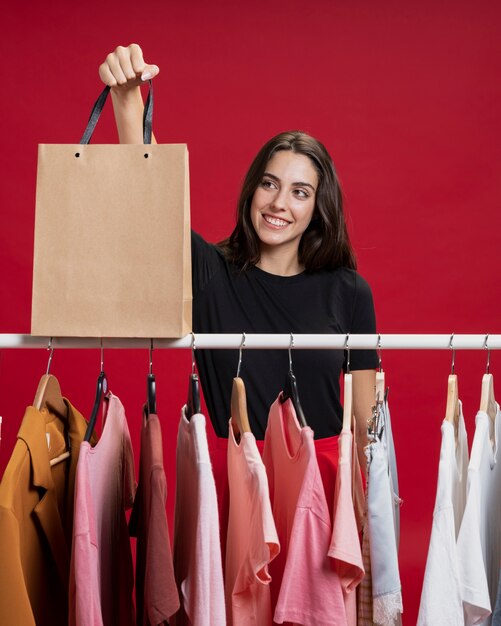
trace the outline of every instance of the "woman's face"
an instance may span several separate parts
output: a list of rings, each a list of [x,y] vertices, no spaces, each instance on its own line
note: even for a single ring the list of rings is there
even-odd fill
[[[311,161],[307,156],[288,150],[280,150],[274,154],[268,162],[261,181],[253,196],[250,211],[251,220],[263,248],[279,246],[285,251],[297,254],[301,237],[311,221],[315,206],[315,198],[318,185],[318,175]]]

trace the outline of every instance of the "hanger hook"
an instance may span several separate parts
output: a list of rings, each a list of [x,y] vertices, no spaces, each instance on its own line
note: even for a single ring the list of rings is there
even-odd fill
[[[192,363],[192,374],[195,374],[195,364],[196,366],[195,359],[195,352],[196,348],[195,335],[193,331],[191,331],[192,339],[191,349]]]
[[[490,349],[488,346],[488,342],[489,334],[487,334],[485,338],[484,345],[484,347],[487,351],[487,359],[486,370],[486,374],[489,374],[490,372]]]
[[[101,372],[105,371],[104,370],[104,352],[103,343],[103,339],[101,336],[100,341],[100,352],[101,368]]]
[[[54,351],[53,342],[53,337],[51,337],[48,345],[47,350],[50,350],[49,360],[48,361],[47,370],[46,374],[49,375]]]
[[[381,340],[381,336],[378,332],[377,352],[378,350],[378,364],[379,372],[382,372],[382,355]]]
[[[152,367],[153,363],[152,362],[154,346],[153,342],[153,338],[150,339],[149,359],[149,374],[151,375],[153,374]]]
[[[453,347],[453,343],[454,333],[452,333],[450,338],[449,347],[452,351],[452,355],[451,374],[454,375],[455,373],[455,348]]]
[[[346,336],[344,349],[347,351],[347,366],[346,373],[350,375],[350,357],[349,338],[349,333],[347,333]]]
[[[289,370],[291,373],[293,369],[292,366],[292,350],[294,347],[294,337],[292,332],[290,332],[290,342],[288,350],[289,356]]]
[[[236,376],[237,378],[241,375],[240,374],[242,359],[242,355],[243,349],[245,346],[245,332],[242,333],[242,338],[239,350],[239,357]]]

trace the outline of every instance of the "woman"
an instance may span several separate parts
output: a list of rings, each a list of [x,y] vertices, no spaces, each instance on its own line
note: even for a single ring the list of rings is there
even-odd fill
[[[358,274],[344,219],[340,186],[330,156],[322,144],[304,133],[293,131],[275,136],[258,153],[245,178],[238,206],[238,222],[230,237],[216,246],[207,243],[194,232],[192,236],[193,285],[193,326],[195,332],[250,333],[375,333],[375,318],[370,288]],[[305,415],[318,440],[339,435],[342,423],[339,382],[345,358],[341,351],[293,351],[293,366]],[[158,75],[159,67],[145,64],[140,46],[132,44],[109,54],[98,70],[102,81],[110,86],[120,143],[142,143],[142,124],[143,104],[139,84]],[[243,353],[242,376],[246,385],[251,429],[257,439],[263,439],[269,407],[282,389],[288,369],[287,351],[251,350]],[[235,350],[204,350],[196,353],[205,398],[216,434],[222,438],[227,437],[231,384],[237,365]],[[364,468],[363,447],[366,441],[367,421],[373,404],[377,358],[375,351],[351,351],[350,366],[353,376],[354,407],[361,464]]]

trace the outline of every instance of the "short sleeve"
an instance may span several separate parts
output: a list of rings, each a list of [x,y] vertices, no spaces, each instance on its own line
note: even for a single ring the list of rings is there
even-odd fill
[[[359,275],[355,273],[355,290],[349,334],[376,334],[376,320],[373,299],[371,289],[367,282]],[[350,353],[350,369],[354,370],[375,369],[378,365],[378,358],[376,350],[352,350]],[[342,368],[346,371],[346,358]]]
[[[191,235],[192,278],[192,282],[193,296],[195,297],[203,290],[220,267],[222,257],[222,253],[218,251],[216,246],[205,241],[199,234],[192,230]]]

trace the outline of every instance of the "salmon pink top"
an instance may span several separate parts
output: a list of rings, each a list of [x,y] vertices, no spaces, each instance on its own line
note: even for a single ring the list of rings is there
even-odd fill
[[[328,555],[332,531],[329,511],[316,457],[313,430],[308,427],[300,428],[290,399],[282,404],[279,397],[270,408],[263,457],[267,472],[274,517],[281,548],[280,555],[269,565],[272,578],[272,603],[276,602],[273,620],[278,623],[290,622],[307,626],[347,626],[341,582],[333,561]]]
[[[236,443],[230,419],[228,446],[229,514],[226,553],[225,580],[227,615],[227,624],[237,626],[271,626],[272,620],[268,565],[276,556],[280,549],[271,507],[266,471],[254,435],[250,432],[246,432],[241,435],[240,442]]]

